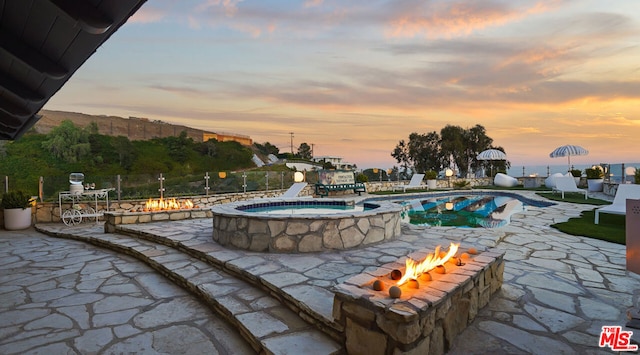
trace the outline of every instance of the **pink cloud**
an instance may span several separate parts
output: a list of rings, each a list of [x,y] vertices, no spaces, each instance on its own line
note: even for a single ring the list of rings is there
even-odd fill
[[[513,8],[508,5],[491,2],[466,3],[458,2],[444,2],[427,5],[420,4],[418,8],[408,8],[391,20],[385,34],[390,37],[412,37],[423,35],[429,38],[465,36],[482,29],[504,25],[521,19],[531,15],[548,11],[556,5],[556,0],[538,2],[527,8]]]

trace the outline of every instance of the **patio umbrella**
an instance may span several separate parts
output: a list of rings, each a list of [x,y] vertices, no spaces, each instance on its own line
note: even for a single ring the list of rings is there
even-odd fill
[[[572,169],[571,168],[570,157],[573,156],[577,156],[588,155],[589,151],[580,146],[574,145],[565,145],[555,149],[555,150],[551,152],[549,156],[552,158],[563,157],[567,156],[568,160],[568,170]]]
[[[497,160],[506,160],[507,158],[505,153],[499,150],[495,149],[487,149],[478,154],[476,158],[479,160],[486,160],[490,161]],[[491,174],[492,176],[492,168],[493,164],[491,164],[490,176]]]
[[[478,154],[477,157],[478,160],[506,160],[506,154],[503,152],[499,150],[495,149],[488,149]]]

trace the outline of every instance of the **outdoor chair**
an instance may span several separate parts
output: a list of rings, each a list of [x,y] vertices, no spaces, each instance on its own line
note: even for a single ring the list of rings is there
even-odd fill
[[[554,180],[555,185],[552,189],[552,193],[560,192],[563,200],[566,192],[572,192],[581,193],[585,195],[585,201],[588,197],[588,193],[587,190],[578,188],[575,183],[575,179],[571,176],[564,176],[560,177],[555,177]]]
[[[292,184],[287,191],[286,191],[280,196],[278,197],[286,198],[290,198],[297,197],[302,190],[307,186],[307,182],[297,182],[293,184]]]
[[[626,215],[626,199],[640,199],[640,185],[632,184],[619,184],[612,204],[602,207],[595,209],[595,219],[594,223],[597,224],[599,223],[599,213],[605,213],[622,215]]]
[[[411,179],[409,183],[410,184],[402,184],[393,186],[392,190],[394,191],[397,189],[402,189],[405,193],[407,189],[418,188],[423,188],[422,181],[425,175],[426,174],[414,174]]]

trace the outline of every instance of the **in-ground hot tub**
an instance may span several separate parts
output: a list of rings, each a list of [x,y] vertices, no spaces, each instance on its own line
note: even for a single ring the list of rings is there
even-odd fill
[[[252,251],[296,253],[315,252],[326,250],[338,250],[355,248],[393,239],[400,235],[400,227],[402,206],[389,202],[366,203],[356,206],[354,201],[338,199],[276,199],[265,201],[246,201],[217,205],[211,208],[213,216],[213,239],[223,245]]]

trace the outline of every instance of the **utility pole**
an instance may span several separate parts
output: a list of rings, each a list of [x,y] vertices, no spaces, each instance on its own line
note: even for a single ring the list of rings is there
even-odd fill
[[[294,154],[293,147],[293,142],[294,132],[289,132],[290,136],[291,146],[290,145],[291,149],[291,153],[292,155]]]

